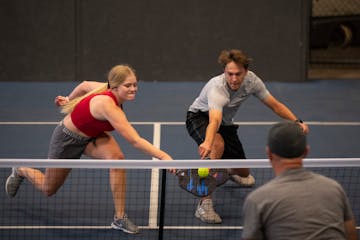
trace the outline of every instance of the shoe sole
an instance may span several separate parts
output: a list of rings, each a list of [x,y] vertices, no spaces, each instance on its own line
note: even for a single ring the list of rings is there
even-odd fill
[[[111,227],[116,230],[120,230],[126,233],[133,234],[138,234],[139,232],[140,231],[134,232],[135,231],[130,231],[124,228],[121,228],[114,224],[111,224]]]
[[[222,221],[218,222],[214,221],[209,221],[203,218],[202,218],[200,214],[198,214],[197,210],[195,213],[195,217],[202,221],[202,222],[210,224],[218,224],[222,223]]]
[[[239,186],[239,187],[244,188],[251,188],[255,186],[255,180],[253,183],[249,184],[245,184],[237,182],[234,178],[230,177],[230,180]]]
[[[12,175],[10,175],[7,179],[5,185],[5,190],[8,196],[11,197],[15,197],[15,195],[17,194],[17,190],[15,194],[10,194],[8,190],[8,186],[9,182],[12,177]]]

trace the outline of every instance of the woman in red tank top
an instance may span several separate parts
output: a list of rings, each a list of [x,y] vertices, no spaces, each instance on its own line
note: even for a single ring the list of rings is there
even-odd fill
[[[48,157],[51,159],[73,159],[80,158],[82,154],[89,156],[96,159],[125,159],[124,155],[118,143],[107,131],[115,130],[124,138],[136,148],[153,157],[163,160],[171,160],[170,155],[156,147],[140,136],[127,119],[125,114],[121,106],[124,102],[134,100],[138,89],[135,71],[130,67],[126,65],[117,65],[111,69],[108,75],[108,83],[85,81],[78,85],[71,93],[68,97],[56,96],[55,103],[62,108],[62,112],[66,114],[64,118],[54,131],[50,144]],[[24,177],[34,184],[34,186],[48,196],[54,195],[62,185],[71,169],[46,169],[44,173],[36,169],[19,167],[21,168],[14,168],[12,173],[8,179],[6,189],[10,196],[15,196]],[[111,226],[115,229],[118,229],[128,233],[138,233],[138,227],[129,220],[125,213],[126,173],[124,169],[110,169],[110,181],[115,209],[115,213],[114,220]]]

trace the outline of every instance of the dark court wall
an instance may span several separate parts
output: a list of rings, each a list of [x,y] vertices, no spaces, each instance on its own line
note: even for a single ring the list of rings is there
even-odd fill
[[[105,80],[108,71],[114,64],[125,63],[132,65],[136,69],[139,80],[150,81],[206,81],[223,70],[216,62],[221,49],[240,48],[253,59],[250,68],[266,81],[304,81],[306,76],[307,52],[308,0],[256,0],[250,1],[228,0],[186,0],[178,1],[160,0],[152,1],[136,0],[132,1],[112,0],[97,1],[93,0],[54,1],[38,0],[31,1],[21,0],[2,0],[0,4],[0,23],[2,36],[0,40],[0,81],[70,81],[88,79]]]

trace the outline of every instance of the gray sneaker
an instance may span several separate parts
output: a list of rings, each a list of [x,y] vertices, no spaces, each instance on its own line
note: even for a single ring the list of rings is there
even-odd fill
[[[230,179],[234,182],[241,186],[242,187],[253,187],[255,184],[255,179],[250,173],[247,177],[243,177],[236,175],[231,175]]]
[[[218,214],[215,211],[213,207],[212,199],[206,199],[202,201],[199,201],[195,214],[195,216],[205,223],[212,223],[210,224],[217,223],[221,223],[222,221],[222,220]]]
[[[10,176],[7,178],[5,186],[6,194],[7,192],[8,196],[13,197],[16,195],[19,188],[24,179],[24,177],[20,176],[19,175],[17,172],[17,168],[13,167],[15,168],[12,168],[12,172]]]
[[[121,230],[127,233],[131,234],[135,234],[139,233],[139,228],[130,220],[126,214],[122,217],[124,218],[118,218],[114,217],[114,220],[111,225],[112,228],[117,230]]]

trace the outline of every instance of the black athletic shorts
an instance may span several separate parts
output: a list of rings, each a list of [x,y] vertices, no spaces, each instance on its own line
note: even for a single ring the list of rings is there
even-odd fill
[[[222,159],[245,159],[246,157],[243,149],[242,144],[238,137],[237,131],[238,129],[238,125],[221,125],[218,131],[219,134],[223,137],[225,145],[224,151]],[[199,111],[195,113],[188,110],[186,120],[186,127],[189,134],[196,142],[199,146],[205,139],[206,129],[209,123],[209,119],[208,112],[203,112]]]

